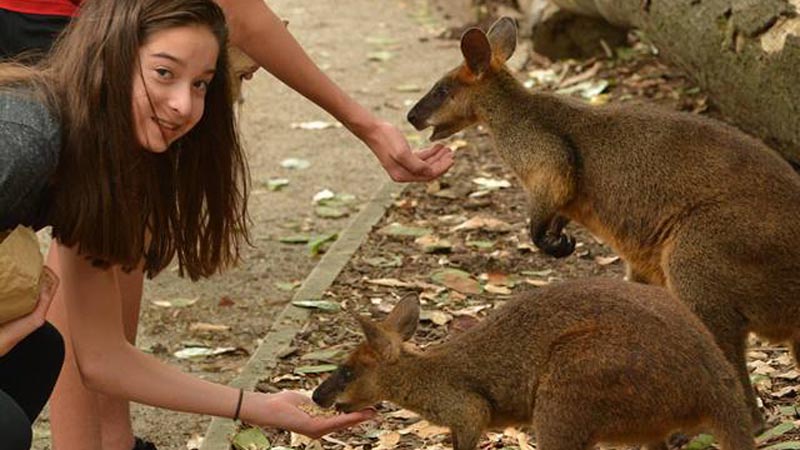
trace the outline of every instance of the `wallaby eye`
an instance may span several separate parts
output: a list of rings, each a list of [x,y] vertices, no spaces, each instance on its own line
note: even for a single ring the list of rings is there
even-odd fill
[[[353,371],[350,367],[346,366],[340,366],[339,369],[339,373],[343,381],[347,382],[351,381],[354,375]]]
[[[449,90],[447,86],[442,84],[440,84],[435,86],[432,92],[432,95],[438,100],[442,100],[446,98],[449,94]]]

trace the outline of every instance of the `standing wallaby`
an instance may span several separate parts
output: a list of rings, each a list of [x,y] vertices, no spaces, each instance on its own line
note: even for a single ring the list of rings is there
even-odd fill
[[[734,371],[699,319],[661,288],[596,277],[549,286],[508,302],[476,326],[442,344],[422,351],[405,342],[412,336],[418,323],[419,306],[415,298],[401,301],[381,324],[357,316],[367,340],[354,350],[345,363],[314,391],[313,400],[325,408],[334,405],[342,411],[355,411],[385,399],[416,412],[432,422],[451,428],[454,450],[474,450],[483,431],[489,428],[533,424],[539,450],[586,450],[598,442],[645,443],[651,449],[665,449],[663,439],[676,430],[711,429],[724,450],[754,449],[743,391]]]
[[[418,130],[433,126],[432,139],[444,138],[474,123],[486,125],[502,158],[515,171],[530,199],[530,228],[533,241],[545,253],[562,258],[574,251],[574,240],[561,230],[572,219],[609,244],[627,263],[629,280],[664,286],[687,305],[706,323],[747,389],[747,400],[756,430],[764,426],[749,380],[745,356],[747,333],[753,331],[769,339],[792,342],[795,359],[800,361],[800,177],[785,160],[760,142],[727,125],[703,117],[642,106],[624,105],[596,107],[568,98],[526,90],[503,65],[516,48],[516,31],[513,21],[505,17],[496,22],[487,35],[479,29],[470,29],[460,38],[464,63],[445,75],[412,109],[407,118]]]

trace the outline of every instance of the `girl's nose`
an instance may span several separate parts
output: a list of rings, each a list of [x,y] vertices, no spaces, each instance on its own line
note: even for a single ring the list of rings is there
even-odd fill
[[[187,117],[191,114],[193,98],[192,97],[191,86],[177,88],[172,92],[168,101],[168,104],[171,109],[181,117]]]

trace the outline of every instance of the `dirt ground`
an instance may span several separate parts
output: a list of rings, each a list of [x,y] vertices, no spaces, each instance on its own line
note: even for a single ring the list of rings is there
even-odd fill
[[[349,218],[326,219],[315,213],[312,197],[323,189],[355,197],[344,207],[352,216],[387,177],[364,146],[341,128],[307,130],[311,122],[332,123],[329,116],[262,72],[246,86],[241,114],[242,128],[249,155],[253,188],[250,205],[254,246],[246,251],[243,264],[235,270],[194,285],[169,272],[146,284],[138,346],[198,376],[225,384],[235,377],[266,332],[273,316],[291,299],[293,289],[319,261],[305,245],[280,242],[291,236],[319,237],[342,230]],[[472,130],[452,138],[450,145],[458,148],[456,166],[438,182],[408,187],[338,277],[325,299],[381,317],[399,299],[409,295],[419,296],[426,312],[414,341],[425,346],[466,328],[510,296],[559,280],[589,276],[623,277],[623,267],[612,251],[579,227],[569,226],[580,245],[574,254],[558,261],[533,250],[527,233],[525,200],[516,180],[493,153],[482,130]],[[457,41],[436,38],[444,30],[461,25],[444,19],[447,9],[464,1],[384,0],[379,8],[370,0],[308,2],[268,1],[326,72],[377,113],[407,130],[412,141],[419,144],[426,137],[412,131],[402,118],[409,107],[442,72],[460,61]],[[649,46],[633,38],[631,47],[616,50],[613,55],[551,65],[539,60],[529,60],[519,76],[547,90],[574,88],[593,102],[645,100],[684,110],[713,114],[702,92],[680,74],[658,63]],[[259,389],[313,389],[360,338],[356,325],[344,314],[314,314],[274,374],[265,374]],[[408,413],[385,405],[380,419],[313,443],[284,432],[268,431],[273,445],[297,448],[368,449],[450,447],[449,435]],[[755,342],[749,360],[772,426],[791,422],[796,428],[763,440],[763,447],[800,438],[795,398],[799,376],[784,349]],[[208,425],[209,418],[136,405],[133,409],[136,433],[156,443],[161,450],[191,449]],[[481,449],[527,449],[536,439],[514,429],[488,434],[481,443]],[[175,352],[192,347],[221,351],[217,356],[182,359]],[[35,450],[49,450],[46,417],[36,428]],[[289,157],[311,162],[307,169],[288,169],[279,164]],[[405,235],[424,231],[388,227],[392,224],[423,229],[436,239]],[[290,183],[281,190],[269,190],[271,180],[286,178]],[[438,272],[447,268],[464,271],[443,281]],[[608,83],[599,93],[601,79]]]

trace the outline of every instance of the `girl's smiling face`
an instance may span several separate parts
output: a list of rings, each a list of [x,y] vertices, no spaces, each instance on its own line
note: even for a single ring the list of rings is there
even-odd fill
[[[151,152],[158,153],[166,151],[173,142],[185,134],[198,123],[204,112],[205,94],[214,75],[220,45],[210,30],[203,26],[183,26],[154,32],[139,49],[139,69],[133,73],[133,94],[132,103],[135,132],[139,144]]]

